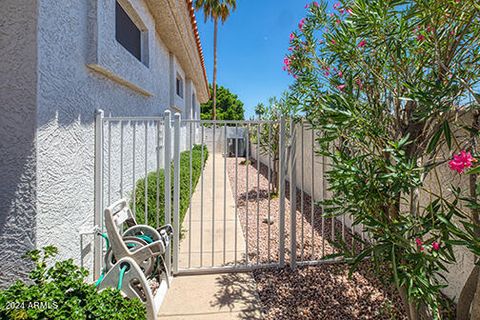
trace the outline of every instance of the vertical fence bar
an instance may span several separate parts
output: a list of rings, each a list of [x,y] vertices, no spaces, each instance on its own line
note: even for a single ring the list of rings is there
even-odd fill
[[[314,134],[313,125],[311,129],[312,130],[311,137],[312,142],[311,143],[312,154],[311,157],[311,166],[312,164],[311,176],[311,218],[310,216],[311,222],[311,240],[312,244],[311,253],[311,258],[314,259],[315,244],[314,239],[315,241],[314,235],[315,225],[314,227],[315,219],[314,215],[315,211],[315,204],[314,206],[315,198],[315,166],[314,143]],[[323,238],[323,222],[322,223],[322,238]],[[323,239],[322,240],[322,244],[323,248],[324,248],[324,239]],[[324,252],[324,249],[323,250],[322,252]]]
[[[133,211],[135,215],[136,213],[136,163],[136,123],[137,122],[133,121],[132,126],[132,176],[133,196]]]
[[[236,122],[235,127],[235,188],[234,186],[235,192],[235,226],[234,253],[234,264],[236,267],[237,261],[237,249],[238,245],[237,241],[238,233],[237,235],[238,226],[237,228],[238,220],[238,215],[237,217],[238,209],[238,139],[238,125]]]
[[[189,247],[188,253],[189,251],[188,258],[188,265],[189,269],[191,266],[191,258],[192,238],[192,232],[191,234],[192,226],[192,196],[193,190],[192,192],[193,187],[192,176],[193,165],[192,160],[192,147],[193,149],[192,140],[192,134],[193,136],[192,127],[193,123],[191,121],[189,124],[189,131],[190,136],[189,143],[189,193],[189,225],[188,229],[189,235],[189,241],[188,245]]]
[[[336,226],[335,225],[337,220],[335,216],[333,216],[331,217],[332,225],[332,231],[331,235],[332,241],[336,241],[336,237],[335,230]],[[325,156],[323,157],[324,163],[324,171],[327,164],[325,162]],[[331,148],[331,146],[328,147]],[[325,188],[324,189],[325,191]]]
[[[246,170],[246,202],[246,214],[245,218],[246,222],[246,234],[245,241],[246,246],[245,250],[246,254],[246,264],[248,264],[249,259],[248,254],[249,250],[248,246],[249,242],[249,219],[248,215],[249,209],[249,167],[250,155],[249,144],[250,126],[251,125],[247,124],[246,148],[246,158],[245,162]]]
[[[227,229],[226,220],[226,193],[227,183],[226,185],[227,179],[227,127],[225,123],[224,126],[224,156],[223,154],[224,160],[224,168],[223,199],[223,231],[223,264],[225,264],[226,260],[226,227]]]
[[[95,226],[101,229],[103,225],[102,217],[103,215],[103,189],[104,185],[103,176],[103,161],[104,127],[103,118],[104,120],[104,111],[99,109],[95,114],[95,190],[94,203],[95,207],[94,222]],[[94,241],[94,271],[93,276],[95,280],[99,278],[101,273],[102,255],[103,251],[102,238],[98,236],[95,236]]]
[[[159,196],[160,190],[160,173],[159,175],[161,164],[160,162],[161,158],[161,148],[160,144],[161,138],[160,127],[161,121],[159,120],[157,121],[156,132],[156,185],[156,216],[155,220],[156,226],[158,229],[160,226],[160,194]]]
[[[174,114],[174,186],[173,205],[174,213],[173,222],[173,226],[174,230],[179,230],[180,226],[179,220],[180,210],[180,142],[180,127],[181,117],[179,113]],[[179,232],[174,232],[173,251],[173,270],[174,274],[177,274],[179,268],[178,264],[179,260],[179,241],[180,239]]]
[[[200,267],[204,266],[203,265],[203,221],[204,211],[203,207],[204,199],[204,180],[205,158],[204,151],[206,147],[205,143],[204,126],[201,122],[201,148],[202,146],[201,155],[201,169],[202,167],[201,174],[201,194],[200,215]]]
[[[149,122],[145,121],[145,162],[145,176],[144,180],[145,184],[145,206],[144,210],[145,210],[144,214],[145,216],[144,218],[145,224],[148,224],[148,123]]]
[[[123,200],[123,173],[124,153],[123,155],[124,148],[123,144],[124,132],[124,124],[122,120],[120,123],[120,196]]]
[[[164,117],[164,172],[165,186],[164,190],[165,206],[165,224],[172,224],[171,213],[171,201],[172,197],[171,192],[171,143],[172,139],[171,134],[171,112],[167,110]],[[167,272],[169,276],[171,272],[171,265],[172,261],[171,256],[171,251],[167,249],[166,256]],[[175,238],[178,233],[179,235],[180,230],[174,228]]]
[[[267,226],[268,231],[267,238],[267,249],[268,261],[270,264],[271,258],[271,204],[271,189],[272,175],[271,168],[272,154],[270,150],[269,149],[268,156],[268,190],[268,200],[267,217],[268,221]],[[268,129],[268,140],[267,144],[270,144],[272,140],[271,131],[271,126],[272,128],[271,124],[267,125]]]
[[[292,117],[290,120],[290,172],[290,234],[291,238],[290,241],[290,253],[291,251],[290,264],[291,267],[294,271],[296,268],[296,262],[297,258],[296,253],[297,244],[296,233],[296,141],[295,137],[296,133],[295,123]]]
[[[111,159],[112,155],[111,148],[111,125],[112,127],[111,121],[108,121],[108,146],[107,150],[108,154],[108,205],[110,205],[112,203],[111,198]]]
[[[215,163],[216,131],[216,123],[214,123],[213,126],[213,132],[212,153],[212,162],[213,166],[212,179],[212,240],[212,247],[211,245],[212,250],[211,263],[212,267],[214,266],[215,262],[215,250],[214,252],[215,246]]]
[[[279,141],[279,182],[280,186],[279,191],[279,252],[279,259],[280,267],[284,267],[285,263],[285,119],[283,116],[280,120]]]
[[[304,261],[304,219],[305,221],[304,214],[304,176],[305,172],[304,167],[305,163],[304,158],[304,124],[303,120],[301,120],[301,172],[301,261]],[[312,249],[314,245],[312,241]],[[314,201],[311,198],[312,202]]]
[[[257,124],[257,139],[256,148],[257,180],[257,197],[256,202],[257,200],[256,225],[257,230],[256,237],[256,256],[257,254],[256,260],[257,266],[259,263],[260,252],[259,248],[260,228],[259,220],[260,222],[260,169],[261,171],[260,164],[260,156],[259,151],[260,139],[260,134],[261,124]]]

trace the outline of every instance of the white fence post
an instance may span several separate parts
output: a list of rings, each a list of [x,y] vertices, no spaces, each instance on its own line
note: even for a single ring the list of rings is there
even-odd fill
[[[95,151],[94,157],[95,161],[94,186],[94,225],[103,231],[103,163],[103,137],[104,133],[103,128],[103,122],[104,114],[103,110],[100,109],[95,112]],[[103,244],[101,237],[94,235],[94,280],[100,278],[101,271]]]
[[[172,221],[171,216],[171,164],[171,114],[169,110],[166,109],[164,119],[164,174],[165,184],[164,188],[165,208],[165,224],[171,224]],[[166,253],[166,262],[169,276],[170,276],[172,260],[171,257],[171,252],[169,249]]]
[[[279,145],[279,184],[280,182],[279,191],[279,250],[279,259],[280,267],[284,267],[285,263],[285,119],[283,116],[280,120]]]
[[[297,190],[296,181],[296,132],[295,123],[292,117],[290,120],[290,144],[289,148],[290,158],[290,168],[289,173],[290,177],[289,181],[290,191],[290,238],[290,265],[293,270],[297,269],[296,268],[296,250],[297,246],[296,231],[297,226],[296,221],[296,188]]]
[[[179,238],[180,230],[179,216],[180,214],[180,142],[180,128],[181,116],[178,112],[174,116],[174,152],[173,156],[174,160],[174,184],[173,207],[174,210],[173,215],[174,241],[173,242],[173,273],[176,274],[178,273],[178,262],[179,244],[180,236]]]

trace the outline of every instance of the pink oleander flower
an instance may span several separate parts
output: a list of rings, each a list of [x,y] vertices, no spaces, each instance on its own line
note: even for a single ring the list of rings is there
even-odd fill
[[[337,88],[338,90],[343,91],[344,91],[344,90],[346,86],[345,84],[340,84],[342,85],[338,85]]]
[[[295,35],[293,32],[291,33],[289,39],[290,37],[290,41],[293,41],[295,39]]]
[[[426,39],[424,35],[422,34],[418,34],[417,36],[417,40],[420,42],[422,42]]]
[[[306,9],[309,8],[310,5],[307,3],[304,8]]]
[[[338,26],[341,22],[341,20],[339,19],[338,20],[337,18],[336,23]]]
[[[334,13],[330,13],[329,15],[330,17],[334,17]]]
[[[355,81],[355,82],[359,88],[360,89],[364,88],[363,87],[362,81],[361,80],[357,78]]]
[[[321,39],[317,42],[320,44],[323,44],[324,42],[325,41]]]
[[[339,70],[338,75],[341,79],[343,77],[343,73],[344,72],[340,71]]]
[[[432,244],[432,248],[434,251],[438,251],[440,249],[440,245],[439,243],[434,241]]]
[[[315,7],[319,7],[319,3],[316,1],[314,1],[313,4]]]
[[[417,246],[420,251],[424,251],[423,243],[421,239],[420,238],[416,238],[415,241]]]
[[[449,166],[452,171],[456,171],[461,174],[462,173],[463,173],[465,168],[470,168],[474,162],[478,161],[472,156],[470,152],[465,152],[467,151],[463,150],[458,154],[453,156],[453,160],[449,161]]]
[[[339,13],[343,15],[345,13],[345,9],[341,8],[339,9]]]
[[[336,45],[336,40],[332,39],[331,42],[331,44]]]
[[[348,8],[347,7],[346,12],[351,15],[353,12],[354,11],[350,8]]]
[[[367,43],[366,40],[362,40],[358,45],[359,48],[361,48],[365,47]]]
[[[339,7],[342,5],[338,2],[334,4],[333,7],[335,10],[339,8]]]
[[[298,28],[299,26],[300,31],[301,29],[302,31],[305,24],[305,18],[303,18],[299,23]]]
[[[287,57],[284,58],[284,63],[283,70],[286,71],[290,72],[291,60]]]

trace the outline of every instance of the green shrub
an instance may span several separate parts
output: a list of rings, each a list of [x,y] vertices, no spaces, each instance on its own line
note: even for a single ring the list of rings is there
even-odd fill
[[[150,172],[148,175],[148,195],[147,199],[148,219],[148,224],[153,227],[157,227],[157,209],[159,216],[159,224],[162,225],[165,223],[164,178],[164,170],[162,168],[157,172]],[[182,223],[189,205],[190,197],[190,151],[181,152],[180,159],[180,223]],[[139,179],[136,184],[135,193],[135,209],[137,222],[141,224],[145,223],[145,183],[144,179]],[[200,177],[202,168],[202,146],[196,144],[192,150],[192,195]],[[173,215],[173,163],[171,166],[172,210]],[[204,145],[204,162],[208,157],[208,150]],[[157,208],[157,177],[158,181],[159,205]]]
[[[108,289],[98,292],[93,284],[85,283],[84,279],[88,275],[88,271],[75,265],[72,259],[58,262],[47,268],[47,260],[57,254],[57,249],[51,246],[43,248],[43,252],[39,250],[30,251],[27,255],[35,265],[29,276],[31,283],[26,283],[19,281],[15,282],[10,288],[0,292],[0,319],[93,319],[116,319],[120,320],[135,319],[146,319],[146,312],[145,307],[139,299],[125,299],[118,290]]]

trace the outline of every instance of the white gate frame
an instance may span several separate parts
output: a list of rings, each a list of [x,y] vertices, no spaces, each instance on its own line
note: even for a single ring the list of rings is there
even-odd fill
[[[248,128],[252,125],[257,125],[257,131],[260,125],[270,125],[272,121],[220,121],[198,120],[182,120],[180,113],[175,113],[172,118],[170,110],[166,110],[163,117],[105,117],[102,109],[95,112],[95,165],[94,224],[97,230],[103,230],[103,221],[105,177],[104,166],[106,150],[110,151],[111,141],[111,132],[109,126],[108,139],[105,139],[105,124],[128,122],[133,122],[133,154],[135,154],[135,135],[137,122],[144,122],[146,126],[148,121],[158,121],[157,130],[157,168],[160,168],[161,153],[160,148],[160,130],[163,126],[165,188],[163,196],[165,197],[165,224],[172,224],[174,231],[172,250],[166,253],[166,263],[170,275],[206,274],[228,272],[237,272],[250,271],[255,268],[276,267],[282,268],[286,266],[285,221],[286,204],[285,200],[287,167],[289,172],[290,199],[291,203],[289,216],[290,222],[290,244],[289,265],[293,270],[299,265],[307,265],[334,262],[325,260],[303,261],[303,257],[297,262],[296,250],[298,244],[297,237],[296,214],[296,195],[297,191],[296,180],[296,155],[295,122],[289,118],[290,129],[287,140],[286,123],[286,118],[282,117],[274,122],[279,124],[279,210],[278,224],[279,228],[278,259],[270,263],[249,263],[248,253],[246,263],[238,264],[235,251],[235,265],[215,266],[196,268],[179,269],[180,215],[180,171],[181,129],[183,124],[190,124],[190,135],[192,135],[192,125],[201,125],[202,131],[202,145],[204,141],[204,125],[212,125],[219,128],[224,127],[226,137],[227,125],[244,126]],[[94,262],[94,279],[100,277],[103,261],[104,247],[102,237],[95,237],[93,258]],[[123,153],[123,127],[121,127],[121,149]],[[133,157],[133,179],[135,182],[135,161]],[[145,138],[147,141],[147,127],[145,129]],[[173,173],[170,171],[173,160]],[[312,130],[312,148],[314,139]],[[192,147],[192,136],[189,143]],[[302,125],[302,140],[303,138],[303,123]],[[173,198],[172,195],[172,181],[173,183]],[[324,230],[322,221],[322,235]],[[302,233],[302,247],[304,239]],[[108,162],[111,156],[109,152]],[[303,155],[301,160],[303,164]]]

